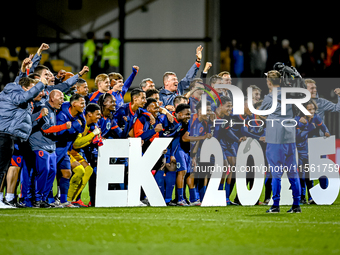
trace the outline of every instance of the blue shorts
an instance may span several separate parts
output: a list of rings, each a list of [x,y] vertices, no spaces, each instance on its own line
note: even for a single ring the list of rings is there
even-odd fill
[[[22,154],[19,149],[19,147],[16,143],[15,146],[15,147],[11,160],[11,164],[9,165],[17,167],[22,168],[23,164],[23,158]]]
[[[226,160],[227,160],[227,157],[236,157],[237,154],[235,149],[233,145],[229,146],[222,146],[223,155],[223,159]]]
[[[71,167],[70,158],[68,154],[65,155],[61,157],[58,157],[57,168],[59,170],[64,169],[62,170],[66,169],[70,169],[71,171]]]
[[[11,164],[9,165],[17,167],[22,168],[23,164],[23,156],[21,156],[13,155],[11,159]]]
[[[177,172],[186,170],[189,174],[192,170],[191,163],[191,158],[189,154],[184,152],[183,150],[178,150],[175,155],[176,160],[177,164]]]

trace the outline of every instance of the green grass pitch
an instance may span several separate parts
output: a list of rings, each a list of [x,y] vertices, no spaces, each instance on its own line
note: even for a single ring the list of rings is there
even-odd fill
[[[302,214],[287,214],[288,206],[281,206],[281,214],[265,214],[267,206],[244,207],[240,206],[216,207],[169,207],[165,208],[153,207],[125,208],[84,208],[52,209],[10,209],[0,210],[0,225],[1,254],[133,254],[270,254],[340,254],[340,245],[338,239],[340,228],[340,198],[331,206],[302,205]],[[85,192],[82,198],[87,199]]]

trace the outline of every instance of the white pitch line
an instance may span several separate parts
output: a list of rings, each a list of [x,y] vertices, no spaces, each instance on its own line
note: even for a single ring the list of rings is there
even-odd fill
[[[209,219],[199,218],[195,219],[179,218],[167,217],[169,218],[156,218],[136,217],[132,217],[110,216],[91,216],[79,217],[79,215],[70,216],[64,215],[48,215],[38,214],[34,215],[30,214],[29,217],[44,218],[53,218],[76,219],[104,219],[108,220],[112,219],[117,220],[143,220],[147,221],[152,220],[168,220],[177,221],[175,220],[184,221],[200,221],[213,222],[217,222],[217,223],[226,221],[230,222],[230,219]],[[328,225],[326,224],[335,225],[340,225],[340,222],[327,222],[305,221],[301,221],[295,222],[287,221],[283,221],[277,220],[279,221],[267,220],[262,221],[256,220],[251,220],[233,219],[232,222],[251,223],[256,223],[261,224],[265,223],[294,224],[321,224]],[[2,216],[7,217],[18,217],[27,216],[27,214],[0,214],[0,221]]]

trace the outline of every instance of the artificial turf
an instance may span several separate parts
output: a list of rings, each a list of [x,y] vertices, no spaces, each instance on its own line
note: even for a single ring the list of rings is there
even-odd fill
[[[302,205],[302,214],[287,214],[288,206],[281,206],[281,214],[266,214],[267,206],[259,206],[245,207],[239,206],[217,207],[177,207],[97,208],[39,209],[28,208],[24,209],[8,209],[0,210],[0,225],[1,254],[134,254],[266,254],[340,254],[340,248],[338,237],[340,229],[340,199],[330,206]]]

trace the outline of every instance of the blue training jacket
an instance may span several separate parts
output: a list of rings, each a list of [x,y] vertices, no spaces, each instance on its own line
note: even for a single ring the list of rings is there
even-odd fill
[[[38,83],[33,87],[30,90],[26,91],[18,84],[14,82],[6,85],[4,89],[0,94],[0,133],[4,133],[9,134],[16,138],[26,141],[31,133],[32,127],[31,115],[33,106],[32,100],[44,89],[45,85],[41,82]]]
[[[32,151],[43,150],[49,152],[54,152],[56,148],[57,132],[67,129],[66,124],[56,125],[57,121],[56,120],[56,110],[47,102],[43,108],[48,108],[48,114],[42,118],[40,114],[33,122],[32,134],[29,138],[29,141]]]
[[[189,70],[184,78],[178,83],[178,87],[177,91],[171,92],[163,87],[160,91],[159,94],[160,98],[159,100],[163,102],[163,106],[172,105],[173,105],[173,101],[176,96],[185,94],[184,93],[184,90],[188,88],[192,79],[195,77],[199,68],[200,64],[195,63]]]

